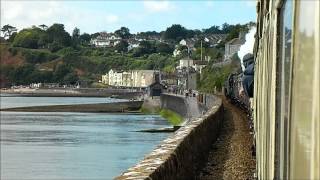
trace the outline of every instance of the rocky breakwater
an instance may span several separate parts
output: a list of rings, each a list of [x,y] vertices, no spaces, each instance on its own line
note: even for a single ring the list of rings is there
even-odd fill
[[[120,176],[115,178],[119,180],[134,179],[149,179],[158,180],[166,179],[170,180],[183,179],[193,179],[196,175],[197,169],[201,163],[205,160],[210,149],[211,144],[215,141],[219,131],[221,121],[223,118],[223,108],[221,99],[216,98],[214,105],[208,109],[208,110],[203,116],[191,119],[171,136],[165,140],[139,163],[133,167],[130,168]],[[171,106],[175,108],[181,108],[180,111],[184,107]],[[183,116],[187,117],[189,113],[185,112]],[[171,103],[169,99],[166,103]]]

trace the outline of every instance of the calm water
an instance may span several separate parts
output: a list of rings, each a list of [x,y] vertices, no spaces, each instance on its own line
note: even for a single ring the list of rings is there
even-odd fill
[[[121,115],[101,113],[51,113],[1,112],[1,179],[111,179],[139,161],[145,154],[149,152],[158,144],[170,134],[161,133],[149,134],[134,132],[136,130],[165,127],[168,126],[167,121],[158,116],[152,115]],[[30,100],[35,105],[37,100],[42,98],[31,97],[22,99],[27,105]],[[1,105],[14,104],[11,100],[17,101],[17,99],[8,98],[5,102],[1,97]],[[86,102],[92,98],[74,98],[71,102],[78,102],[82,100]],[[63,102],[68,101],[63,98]]]
[[[4,96],[2,95],[0,98],[1,101],[0,106],[1,104],[1,109],[6,108],[18,107],[33,106],[55,105],[78,104],[85,104],[102,103],[115,102],[126,101],[122,99],[106,98],[99,98],[89,97],[91,98],[85,97],[24,97]]]

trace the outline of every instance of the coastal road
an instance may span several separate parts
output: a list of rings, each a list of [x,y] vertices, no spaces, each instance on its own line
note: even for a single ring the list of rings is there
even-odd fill
[[[250,134],[248,122],[246,114],[233,105],[229,102],[223,99],[224,111],[224,120],[221,129],[220,134],[216,142],[212,144],[208,159],[204,167],[199,171],[198,175],[195,179],[205,180],[218,179],[254,179],[255,159],[252,155],[251,146],[252,148],[252,137]]]

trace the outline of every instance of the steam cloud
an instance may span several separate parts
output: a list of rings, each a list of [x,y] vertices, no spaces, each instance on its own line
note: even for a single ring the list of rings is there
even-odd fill
[[[245,69],[243,63],[243,57],[248,53],[252,53],[253,55],[253,49],[255,40],[254,36],[256,32],[256,27],[251,27],[251,28],[248,33],[247,33],[245,38],[246,40],[245,44],[244,44],[241,46],[239,51],[238,52],[238,57],[240,58],[242,70],[244,70]]]

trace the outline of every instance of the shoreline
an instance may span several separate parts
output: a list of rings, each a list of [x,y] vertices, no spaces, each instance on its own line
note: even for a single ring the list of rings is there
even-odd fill
[[[0,90],[0,96],[11,97],[111,97],[125,99],[131,99],[139,97],[143,95],[143,91],[131,91],[127,89],[102,89],[90,88],[84,89],[86,88],[80,89],[65,89],[61,88],[53,89],[33,89],[28,88],[24,89],[18,89]]]

